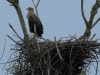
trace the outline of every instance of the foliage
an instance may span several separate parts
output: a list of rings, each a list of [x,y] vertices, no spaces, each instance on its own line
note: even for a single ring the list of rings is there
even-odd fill
[[[80,75],[86,75],[86,72],[85,71],[81,71]]]

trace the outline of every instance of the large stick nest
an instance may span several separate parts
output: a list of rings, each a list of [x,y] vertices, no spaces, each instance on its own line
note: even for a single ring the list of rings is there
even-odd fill
[[[16,44],[12,50],[17,51],[18,53],[18,54],[14,59],[12,67],[13,70],[8,70],[13,72],[11,73],[14,75],[32,75],[30,74],[37,75],[78,75],[82,72],[81,71],[85,69],[85,67],[84,66],[96,61],[97,63],[99,58],[99,49],[100,43],[98,43],[95,41],[86,41],[86,42],[81,39],[77,39],[75,36],[71,36],[68,40],[68,37],[67,40],[63,40],[63,38],[59,39],[61,40],[56,41],[56,38],[55,41],[46,40],[38,41],[34,39],[31,39],[28,44],[27,44],[22,41],[17,43],[20,43],[20,45]],[[16,69],[15,70],[15,65],[18,68]]]

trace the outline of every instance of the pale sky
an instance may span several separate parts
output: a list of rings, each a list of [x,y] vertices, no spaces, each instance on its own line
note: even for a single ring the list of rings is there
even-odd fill
[[[85,25],[83,19],[81,15],[81,0],[41,0],[39,6],[38,5],[38,10],[39,16],[43,25],[44,29],[44,32],[43,37],[46,39],[54,40],[54,36],[56,36],[58,40],[59,39],[62,37],[67,37],[67,36],[76,34],[78,37],[82,35],[84,35],[83,34],[85,30]],[[17,41],[18,39],[13,35],[14,33],[10,28],[8,24],[9,23],[10,23],[21,37],[23,37],[23,35],[20,24],[16,11],[13,6],[9,6],[10,2],[9,4],[6,0],[1,0],[0,3],[0,37],[1,35],[0,44],[0,58],[2,54],[4,48],[5,38],[6,36],[6,42],[4,55],[2,59],[1,61],[0,59],[0,63],[5,63],[7,61],[11,54],[12,53],[10,49],[14,47],[12,46],[11,45],[15,44],[5,35],[9,35]],[[31,0],[19,0],[19,2],[23,15],[24,19],[28,32],[29,32],[28,24],[26,16],[27,12],[26,8],[28,7],[32,7],[34,6]],[[84,10],[87,20],[89,20],[90,12],[91,9],[93,4],[95,3],[95,0],[85,0],[84,3]],[[100,22],[92,29],[92,33],[91,36],[96,33],[94,40],[100,38]],[[4,70],[2,71],[4,64],[0,64],[0,75],[5,75],[6,71]],[[95,74],[95,70],[93,66],[92,68],[91,66],[90,75],[94,75]],[[98,10],[98,12],[95,18],[95,21],[99,16],[100,18],[100,10]],[[97,75],[100,75],[100,73],[99,71]],[[38,0],[34,0],[36,1]],[[100,62],[99,65],[100,66]],[[99,68],[100,71],[100,67]]]

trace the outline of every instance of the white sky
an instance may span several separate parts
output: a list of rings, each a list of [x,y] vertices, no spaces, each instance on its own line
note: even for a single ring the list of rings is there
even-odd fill
[[[85,29],[85,25],[83,19],[81,15],[81,11],[80,6],[81,0],[41,0],[39,5],[38,8],[39,16],[42,22],[44,28],[44,32],[43,37],[46,39],[54,40],[54,36],[56,36],[58,40],[61,37],[66,37],[70,35],[74,35],[76,32],[76,34],[78,37],[82,35],[83,35]],[[6,35],[9,35],[16,40],[19,40],[14,36],[12,35],[14,34],[13,32],[10,28],[8,24],[9,23],[13,26],[20,36],[23,37],[23,36],[19,20],[16,12],[13,6],[9,6],[10,2],[9,4],[6,0],[1,0],[0,3],[0,39],[0,57],[1,57],[4,46],[5,39]],[[26,26],[29,32],[28,23],[26,17],[27,12],[26,9],[28,6],[33,7],[32,1],[30,0],[19,0],[19,2],[23,15],[26,25]],[[11,54],[10,51],[11,53],[10,49],[14,43],[8,38],[6,38],[6,43],[4,56],[0,63],[3,63],[7,61]],[[89,19],[90,14],[90,10],[95,2],[95,0],[85,0],[84,4],[84,8],[85,14],[87,19]],[[96,33],[96,35],[94,39],[96,39],[100,38],[100,31],[99,33],[100,27],[100,22],[93,28],[91,36],[92,35]],[[4,65],[0,64],[0,75],[4,75],[6,73],[5,69],[3,72],[2,70]],[[98,12],[95,18],[95,21],[99,16],[100,18],[100,10],[98,10]],[[95,71],[93,68],[94,67],[90,67],[92,68],[90,75],[94,75]],[[99,71],[97,75],[100,75],[100,73]],[[100,71],[100,66],[99,69]],[[38,0],[34,0],[36,1]]]

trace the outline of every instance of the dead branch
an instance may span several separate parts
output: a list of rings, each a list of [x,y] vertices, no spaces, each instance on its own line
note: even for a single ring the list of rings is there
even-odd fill
[[[34,4],[36,3],[32,0],[36,13],[37,17],[39,17],[38,10],[37,8],[39,4],[40,0],[38,0],[37,4]]]
[[[10,29],[11,28],[20,40],[23,41],[23,40],[18,34],[9,22]]]
[[[19,45],[21,45],[13,39],[8,35],[7,35],[12,41]]]
[[[57,44],[56,37],[54,37],[55,41],[55,45],[56,45],[57,52],[61,60],[63,60],[63,59],[58,48]]]
[[[91,29],[99,22],[100,18],[97,19],[95,23],[94,21],[94,25],[93,22],[94,18],[97,13],[97,11],[100,6],[99,2],[97,1],[99,0],[96,0],[95,4],[93,5],[91,11],[89,21],[87,21],[84,15],[83,5],[83,1],[85,0],[81,0],[81,8],[82,16],[86,24],[86,29],[83,36],[84,36],[84,40],[87,41],[88,41],[89,38],[91,34]]]
[[[100,17],[99,17],[92,26],[91,30],[100,20]]]
[[[84,13],[83,4],[84,0],[81,0],[81,11],[83,19],[86,25],[88,25],[88,21],[87,21]]]
[[[38,0],[36,7],[36,9],[39,4],[40,0]]]
[[[0,58],[1,61],[2,58],[4,53],[6,42],[6,38],[5,36],[5,41],[4,45],[3,52]]]
[[[20,22],[24,36],[26,41],[28,41],[28,37],[27,36],[28,34],[25,24],[23,17],[22,12],[19,5],[19,0],[7,0],[8,2],[12,4],[15,8],[17,12]]]

